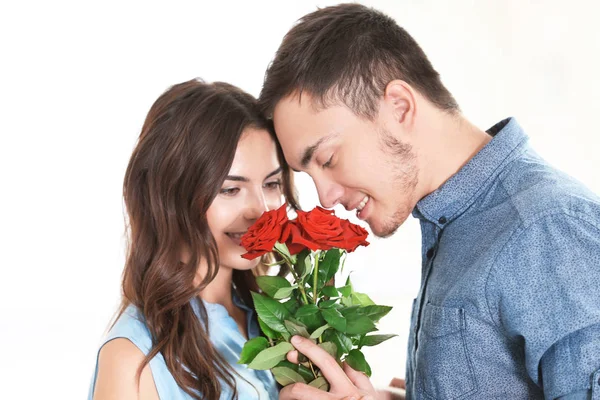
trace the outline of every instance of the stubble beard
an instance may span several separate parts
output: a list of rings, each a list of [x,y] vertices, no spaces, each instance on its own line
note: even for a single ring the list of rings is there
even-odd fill
[[[387,238],[394,234],[398,229],[406,220],[412,211],[414,199],[414,192],[418,182],[418,169],[416,161],[416,156],[410,144],[401,142],[390,134],[388,130],[382,129],[380,132],[381,145],[384,152],[388,157],[387,163],[394,173],[392,182],[393,192],[398,194],[398,201],[394,213],[384,221],[381,229],[373,230],[374,235],[381,238]]]

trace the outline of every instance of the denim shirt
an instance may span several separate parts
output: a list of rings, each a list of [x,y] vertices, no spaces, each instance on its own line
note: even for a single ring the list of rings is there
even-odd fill
[[[407,362],[407,399],[600,399],[600,199],[575,180],[551,167],[532,150],[523,131],[514,119],[506,119],[487,131],[494,138],[458,172],[436,191],[419,201],[412,215],[420,220],[422,232],[422,279],[419,293],[413,304]]]
[[[224,306],[203,301],[207,312],[208,320],[209,337],[214,347],[228,363],[233,372],[239,400],[249,399],[274,400],[278,398],[278,387],[270,371],[254,370],[250,369],[245,365],[237,364],[241,351],[246,340],[240,332],[236,322],[228,313]],[[151,335],[144,321],[144,317],[135,306],[130,305],[117,321],[103,342],[104,344],[116,338],[127,338],[147,356],[152,347]],[[149,363],[154,382],[160,399],[177,400],[188,400],[193,399],[177,383],[169,370],[161,353],[159,353]],[[256,337],[261,333],[254,315],[254,310],[244,304],[234,292],[233,301],[240,308],[246,311],[248,333],[250,339]],[[220,400],[228,400],[232,398],[232,389],[221,381],[221,393]],[[97,372],[97,365],[88,394],[88,400],[92,400],[94,391]],[[199,300],[193,299],[192,306],[200,319]]]

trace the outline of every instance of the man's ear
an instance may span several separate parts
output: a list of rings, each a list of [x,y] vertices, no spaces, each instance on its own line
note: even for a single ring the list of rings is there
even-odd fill
[[[384,95],[384,102],[388,104],[393,111],[395,121],[399,123],[412,123],[415,110],[415,93],[411,86],[401,80],[392,80],[386,87]]]

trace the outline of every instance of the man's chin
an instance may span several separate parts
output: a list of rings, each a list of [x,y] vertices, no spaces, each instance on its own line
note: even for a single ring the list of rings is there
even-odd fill
[[[407,218],[394,218],[393,220],[386,223],[381,223],[378,221],[367,221],[372,232],[377,238],[387,238],[393,235],[399,228],[406,219]]]
[[[378,238],[387,238],[394,234],[398,228],[398,226],[392,227],[394,226],[384,226],[376,222],[371,223],[370,221],[367,221],[368,224],[370,229],[374,236]]]
[[[387,238],[391,236],[396,232],[399,227],[397,227],[392,229],[376,230],[372,229],[373,234],[378,238],[382,238],[383,239]]]

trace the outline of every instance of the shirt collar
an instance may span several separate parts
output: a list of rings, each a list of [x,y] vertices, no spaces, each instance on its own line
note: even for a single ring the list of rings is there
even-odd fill
[[[494,138],[485,146],[465,165],[439,188],[419,201],[413,212],[413,216],[420,219],[426,219],[441,227],[461,215],[475,200],[495,179],[503,170],[507,164],[523,152],[528,138],[522,129],[514,118],[508,118],[498,123],[487,131]]]

